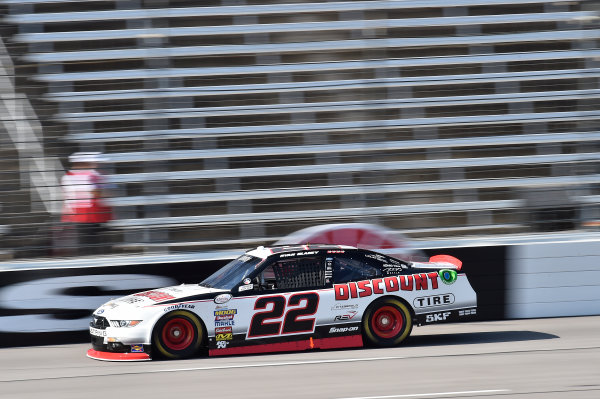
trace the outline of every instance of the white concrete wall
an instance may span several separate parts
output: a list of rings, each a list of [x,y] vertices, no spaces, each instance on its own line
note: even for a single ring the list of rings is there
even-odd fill
[[[506,312],[507,318],[527,318],[590,315],[600,315],[600,241],[588,241],[584,242],[567,242],[513,245],[508,248]]]

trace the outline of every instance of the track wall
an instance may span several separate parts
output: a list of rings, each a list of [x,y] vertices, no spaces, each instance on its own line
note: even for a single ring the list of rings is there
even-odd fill
[[[200,281],[226,263],[227,259],[88,267],[62,267],[21,270],[8,270],[0,272],[0,346],[20,346],[84,342],[88,340],[88,324],[92,311],[109,299],[152,288]],[[478,295],[478,320],[498,320],[508,318],[528,318],[587,315],[600,314],[600,242],[529,244],[524,245],[450,248],[425,251],[430,255],[445,253],[457,257],[463,261],[465,271]]]
[[[600,242],[545,243],[513,246],[509,248],[509,259],[507,265],[506,318],[525,318],[571,316],[596,315],[600,314]]]

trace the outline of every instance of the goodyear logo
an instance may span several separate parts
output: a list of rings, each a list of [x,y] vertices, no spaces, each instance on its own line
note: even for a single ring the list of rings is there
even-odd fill
[[[237,314],[237,309],[226,309],[222,310],[218,310],[214,311],[214,315],[217,316],[233,315]]]

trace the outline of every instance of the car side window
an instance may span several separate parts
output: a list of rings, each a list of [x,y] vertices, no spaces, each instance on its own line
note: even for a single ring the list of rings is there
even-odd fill
[[[409,268],[409,264],[407,262],[377,253],[366,253],[365,256],[365,261],[372,266],[382,271],[384,275],[395,275],[402,274],[406,273]]]
[[[336,283],[342,283],[352,281],[357,281],[369,279],[382,275],[382,271],[364,262],[354,258],[339,256],[335,256],[333,264],[333,278]]]
[[[321,257],[300,257],[298,258],[292,258],[280,259],[274,262],[263,270],[260,276],[260,282],[262,289],[298,289],[324,286],[325,280],[324,265]]]

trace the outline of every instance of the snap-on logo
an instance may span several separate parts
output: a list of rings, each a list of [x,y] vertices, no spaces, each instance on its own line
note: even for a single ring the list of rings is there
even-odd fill
[[[358,331],[359,326],[354,326],[350,327],[331,327],[329,331],[330,334],[337,333],[341,333]]]

